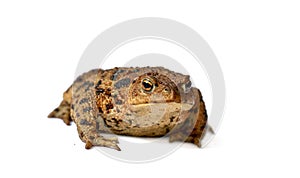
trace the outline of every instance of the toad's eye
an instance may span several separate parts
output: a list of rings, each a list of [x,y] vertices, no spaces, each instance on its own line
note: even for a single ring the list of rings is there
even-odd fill
[[[152,91],[154,87],[153,83],[151,83],[153,82],[148,79],[143,79],[142,84],[143,90],[147,91],[148,92]]]

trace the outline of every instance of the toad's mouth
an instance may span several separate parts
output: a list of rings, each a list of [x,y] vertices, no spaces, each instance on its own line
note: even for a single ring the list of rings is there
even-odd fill
[[[181,92],[181,94],[177,99],[173,100],[166,100],[163,98],[157,99],[159,98],[154,98],[153,101],[143,103],[135,104],[130,104],[130,107],[132,111],[140,112],[145,113],[152,111],[150,112],[160,112],[158,113],[164,112],[165,108],[168,112],[175,112],[186,111],[191,109],[195,103],[196,96],[194,94],[193,89],[189,89],[189,92],[185,93]]]
[[[186,111],[191,109],[193,105],[192,103],[181,103],[173,102],[169,102],[167,103],[146,103],[135,105],[130,105],[129,108],[132,112],[137,114],[139,113],[142,115],[147,113],[151,113],[160,112],[158,113],[167,112],[175,112]]]
[[[195,99],[194,94],[192,90],[191,83],[189,82],[186,84],[179,85],[182,87],[179,87],[178,85],[178,89],[174,95],[173,98],[168,98],[164,97],[161,93],[153,94],[154,95],[150,96],[150,99],[145,101],[135,101],[133,102],[129,100],[128,104],[129,103],[131,105],[146,105],[155,104],[174,103],[178,103],[182,105],[192,105],[195,103]]]

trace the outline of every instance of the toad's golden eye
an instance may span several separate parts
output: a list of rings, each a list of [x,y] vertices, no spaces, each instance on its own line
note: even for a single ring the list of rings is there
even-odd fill
[[[143,79],[142,84],[143,90],[148,91],[146,92],[151,92],[153,90],[154,86],[151,80],[147,79]]]

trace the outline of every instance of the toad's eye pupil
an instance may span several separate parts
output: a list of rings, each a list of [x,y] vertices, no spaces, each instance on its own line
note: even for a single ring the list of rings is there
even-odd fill
[[[151,91],[153,88],[153,84],[151,83],[152,82],[147,79],[144,79],[142,83],[144,90],[149,91]]]

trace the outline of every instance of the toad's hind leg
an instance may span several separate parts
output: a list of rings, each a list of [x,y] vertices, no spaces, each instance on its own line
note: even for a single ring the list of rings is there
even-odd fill
[[[58,107],[53,110],[48,116],[48,118],[59,118],[63,120],[63,121],[66,125],[70,125],[71,121],[70,110],[71,109],[70,106],[72,95],[72,86],[71,86],[64,92],[63,96],[63,100]]]

